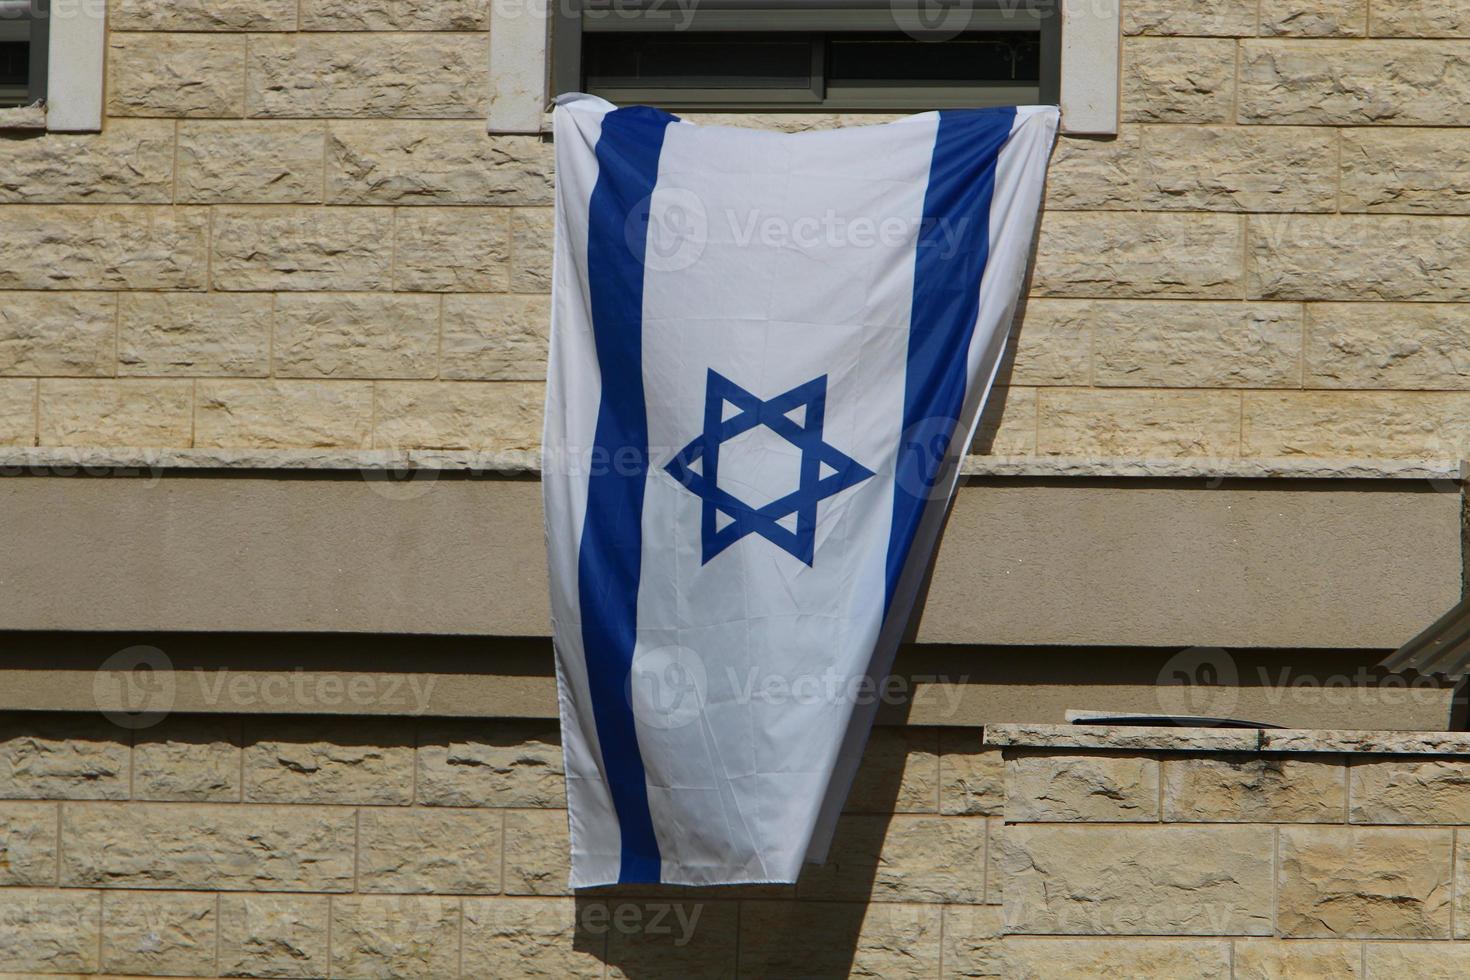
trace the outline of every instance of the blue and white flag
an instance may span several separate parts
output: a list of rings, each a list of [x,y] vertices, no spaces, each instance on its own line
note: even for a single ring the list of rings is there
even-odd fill
[[[1058,117],[1055,107],[930,112],[882,125],[793,134],[690,124],[661,111],[570,95],[555,108],[556,219],[552,333],[542,465],[575,887],[621,882],[700,884],[795,881],[804,860],[823,860],[876,711],[875,680],[886,677],[956,481],[956,460],[969,444],[999,363],[1024,277]]]

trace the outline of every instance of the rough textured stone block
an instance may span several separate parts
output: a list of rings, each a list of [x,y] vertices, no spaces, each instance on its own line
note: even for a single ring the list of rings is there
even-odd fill
[[[1260,34],[1265,35],[1308,37],[1360,37],[1367,33],[1369,0],[1287,0],[1287,2],[1263,5]]]
[[[62,828],[62,884],[154,889],[340,892],[352,889],[355,812],[348,807],[258,806],[231,804],[195,804],[89,803],[64,806]]]
[[[1008,380],[1015,384],[1050,386],[1055,385],[1087,385],[1091,383],[1092,367],[1092,302],[1031,297],[1020,308],[1013,323]]]
[[[1415,980],[1459,980],[1470,973],[1470,947],[1458,944],[1368,943],[1363,946],[1368,978],[1375,980],[1388,980],[1411,977]]]
[[[1456,301],[1470,299],[1470,219],[1457,217],[1344,216],[1302,216],[1258,216],[1250,219],[1251,275],[1248,289],[1251,296],[1271,299]]]
[[[5,294],[0,305],[0,375],[106,376],[114,372],[116,314],[116,299],[112,295],[92,293],[11,292]]]
[[[385,290],[391,287],[392,215],[385,209],[361,208],[279,208],[220,208],[215,213],[213,275],[214,287],[223,290]]]
[[[1340,978],[1346,980],[1363,976],[1361,968],[1362,948],[1356,943],[1298,941],[1288,942],[1266,941],[1235,942],[1234,949],[1234,980],[1288,980],[1292,978]],[[1411,974],[1389,974],[1403,976]]]
[[[1470,779],[1470,760],[1455,758],[1366,758],[1353,758],[1350,768],[1352,806],[1350,818],[1353,823],[1376,824],[1455,824],[1470,823],[1470,799],[1466,799],[1465,786]]]
[[[1033,276],[1033,292],[1042,296],[1239,298],[1242,286],[1242,221],[1234,215],[1089,213],[1057,212],[1044,214]]]
[[[460,913],[459,900],[425,896],[350,896],[334,899],[332,917],[332,975],[389,980],[449,977],[457,974]]]
[[[109,28],[116,31],[206,32],[211,31],[270,31],[295,30],[297,22],[297,4],[292,0],[261,0],[255,3],[239,4],[217,0],[172,0],[168,3],[159,3],[152,0],[111,0],[108,11]]]
[[[1123,42],[1122,93],[1122,117],[1125,122],[1215,123],[1231,121],[1235,97],[1235,43],[1231,41],[1191,38],[1128,38]]]
[[[1247,393],[1244,401],[1243,456],[1362,456],[1386,458],[1459,458],[1470,446],[1470,393],[1299,392],[1293,393]]]
[[[1342,211],[1385,213],[1470,214],[1470,150],[1458,129],[1417,128],[1391,129],[1342,129],[1341,202]]]
[[[405,805],[413,801],[414,750],[411,724],[405,720],[379,719],[352,724],[329,718],[263,722],[247,721],[245,725],[244,767],[245,799],[254,802],[306,803],[311,802]]]
[[[482,121],[429,121],[421,122],[330,122],[327,147],[327,201],[336,204],[468,204],[549,205],[552,201],[552,159],[550,146],[533,136],[487,136]]]
[[[639,902],[634,900],[608,900],[608,917],[600,920],[584,909],[581,920],[589,931],[600,927],[607,935],[607,980],[639,980],[656,977],[734,978],[739,928],[740,927],[736,901]]]
[[[1159,818],[1159,761],[1134,754],[1081,754],[1022,752],[1006,759],[1006,819],[1017,822],[1156,822]]]
[[[1358,41],[1247,41],[1242,42],[1237,115],[1239,122],[1314,125],[1434,125],[1464,119],[1465,105],[1470,98],[1470,46],[1452,42]]]
[[[504,848],[505,892],[509,895],[569,895],[570,856],[568,832],[568,813],[563,810],[523,810],[505,812]]]
[[[276,300],[274,353],[275,373],[278,377],[329,378],[434,378],[438,369],[439,343],[439,300],[433,297],[362,294],[331,294],[327,295],[283,295]]]
[[[531,722],[498,721],[479,724],[424,723],[420,730],[418,752],[418,802],[431,805],[456,806],[565,807],[563,759],[557,726]]]
[[[1005,877],[1004,904],[1007,931],[1023,933],[1157,935],[1269,935],[1272,931],[1272,828],[1252,826],[1191,827],[1187,826],[1136,827],[1019,825],[1006,827],[1000,841],[998,864]]]
[[[99,964],[100,905],[98,893],[77,890],[35,889],[0,889],[0,961],[9,971],[46,973],[95,973]]]
[[[1313,388],[1453,390],[1470,389],[1470,305],[1341,303],[1307,305],[1306,381]]]
[[[168,203],[172,198],[174,124],[166,120],[117,120],[111,121],[101,133],[73,134],[48,134],[40,138],[0,139],[0,202],[115,203]]]
[[[204,289],[206,282],[208,214],[204,208],[189,208],[45,205],[5,207],[5,235],[0,240],[0,289]]]
[[[845,804],[845,813],[933,813],[938,811],[939,789],[939,730],[934,728],[878,726],[873,728]]]
[[[841,818],[827,861],[822,865],[807,865],[798,884],[798,893],[802,898],[861,901],[981,903],[984,893],[985,820],[981,818],[902,815],[890,819],[886,817],[849,815]]]
[[[1375,0],[1371,12],[1371,33],[1376,36],[1391,37],[1458,38],[1470,37],[1470,0],[1440,0],[1434,3],[1426,3],[1421,0]]]
[[[131,380],[57,380],[42,380],[39,397],[39,438],[41,446],[188,447],[191,438],[192,384],[186,381]]]
[[[377,385],[378,410],[375,443],[382,448],[533,450],[540,446],[545,386],[529,382],[448,382],[432,383],[389,382]]]
[[[1003,456],[1034,455],[1036,450],[1037,389],[997,385],[992,391],[976,433],[976,437],[969,450],[971,454]]]
[[[216,898],[211,893],[114,893],[103,896],[103,935],[102,968],[110,972],[155,976],[206,976],[214,972],[216,941]]]
[[[328,975],[329,897],[316,895],[246,894],[223,894],[219,899],[220,975],[228,976],[311,978]]]
[[[32,446],[36,440],[36,402],[37,382],[27,380],[0,380],[0,445],[15,446]]]
[[[1383,939],[1450,938],[1452,837],[1450,830],[1299,826],[1280,829],[1277,925],[1282,937],[1378,938]]]
[[[406,209],[398,213],[396,220],[395,288],[408,291],[451,292],[503,292],[509,288],[509,211],[503,208],[473,208],[455,207]]]
[[[128,734],[99,716],[11,714],[0,719],[0,799],[124,799],[128,798],[129,768]]]
[[[1244,127],[1149,126],[1146,151],[1139,159],[1142,208],[1149,210],[1280,212],[1334,211],[1337,207],[1338,134],[1333,130],[1300,128],[1261,130]]]
[[[1136,209],[1139,201],[1137,178],[1141,152],[1139,127],[1124,126],[1115,138],[1106,140],[1063,137],[1058,140],[1049,165],[1044,207],[1048,210],[1097,210]]]
[[[1005,794],[1005,766],[1000,749],[983,746],[983,731],[978,729],[945,728],[941,730],[940,778],[941,782],[941,812],[948,814],[999,815],[1003,812]]]
[[[601,980],[607,931],[590,932],[579,927],[577,903],[571,898],[502,899],[486,898],[464,900],[463,951],[463,976],[472,977],[583,978]]]
[[[984,899],[986,905],[1003,905],[1005,876],[999,865],[1001,838],[1005,831],[1005,822],[1000,818],[987,818],[986,841],[986,889]]]
[[[484,118],[487,96],[485,39],[479,34],[402,34],[322,35],[302,34],[251,39],[245,96],[246,114],[252,117],[319,117]]]
[[[441,377],[456,380],[541,380],[545,378],[550,316],[550,298],[541,296],[491,295],[487,296],[449,296],[444,299]]]
[[[1169,756],[1163,759],[1164,820],[1170,822],[1343,822],[1346,804],[1346,776],[1342,758],[1329,756],[1255,755],[1242,756],[1212,755],[1195,757]]]
[[[1236,455],[1239,449],[1240,395],[1229,392],[1171,392],[1120,390],[1040,389],[1038,453],[1052,455],[1141,456],[1147,458]]]
[[[1092,383],[1101,387],[1297,387],[1301,378],[1302,308],[1295,304],[1219,302],[1134,302],[1094,301],[1072,307],[1070,313],[1091,323],[1093,359]]]
[[[226,716],[201,715],[197,716],[172,716],[159,725],[137,732],[133,752],[133,798],[141,800],[203,802],[230,802],[241,800],[241,752],[239,722]]]
[[[111,116],[198,117],[238,117],[243,115],[246,39],[240,35],[161,33],[113,33],[110,38],[107,61],[109,73],[107,112]]]
[[[125,375],[160,375],[265,377],[270,371],[272,299],[269,295],[252,295],[139,293],[122,295],[119,299],[117,345],[118,373]]]
[[[301,7],[302,26],[304,30],[319,31],[471,31],[488,29],[489,0],[303,0]]]
[[[0,886],[43,886],[55,883],[57,867],[57,805],[52,803],[0,802]]]
[[[278,120],[266,121],[224,121],[204,120],[180,123],[178,141],[177,199],[181,202],[212,203],[316,203],[322,201],[324,173],[325,123]]]
[[[358,891],[366,892],[458,894],[492,894],[501,891],[501,813],[491,810],[409,809],[403,810],[364,808],[359,815]]]
[[[370,446],[373,403],[372,385],[364,382],[247,382],[219,381],[199,383],[195,435],[196,447],[293,447],[361,449]]]
[[[514,209],[511,214],[511,260],[510,287],[514,292],[533,293],[550,293],[554,234],[552,209],[545,208]]]
[[[742,904],[740,920],[740,962],[742,975],[769,977],[840,976],[899,978],[930,978],[938,976],[940,958],[941,908],[929,905],[822,903],[807,902],[753,901]],[[806,941],[802,937],[819,937],[819,942]]]
[[[1123,34],[1129,35],[1238,36],[1254,36],[1257,32],[1257,3],[1253,0],[1135,0],[1123,5]]]

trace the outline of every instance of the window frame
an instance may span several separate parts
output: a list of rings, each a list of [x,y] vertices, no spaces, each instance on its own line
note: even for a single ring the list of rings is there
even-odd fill
[[[26,43],[28,47],[28,74],[25,101],[19,103],[19,107],[33,106],[44,101],[47,93],[49,50],[49,0],[0,0],[0,23],[14,21],[28,24]],[[25,12],[17,15],[12,12],[21,9]]]

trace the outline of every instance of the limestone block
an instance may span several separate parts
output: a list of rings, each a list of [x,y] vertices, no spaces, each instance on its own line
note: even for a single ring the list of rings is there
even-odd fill
[[[1234,980],[1287,980],[1291,978],[1328,977],[1350,980],[1364,976],[1361,969],[1362,948],[1358,943],[1298,941],[1287,942],[1271,941],[1235,942],[1234,949]]]
[[[1124,126],[1115,138],[1103,140],[1063,136],[1058,140],[1049,165],[1044,206],[1046,210],[1129,210],[1137,208],[1139,202],[1137,178],[1141,160],[1140,127]]]
[[[446,379],[465,380],[543,380],[546,373],[550,318],[550,297],[510,295],[449,296],[444,299],[441,377]]]
[[[123,375],[166,376],[170,375],[263,377],[270,373],[272,298],[267,295],[128,293],[119,298],[117,348],[118,372]]]
[[[1277,900],[1277,923],[1282,937],[1376,938],[1383,939],[1450,939],[1452,839],[1451,830],[1291,826],[1280,829],[1280,882]]]
[[[97,891],[28,888],[0,890],[0,962],[9,970],[50,974],[63,973],[96,973],[99,963],[100,905]]]
[[[1163,761],[1164,820],[1170,822],[1286,822],[1343,823],[1346,803],[1346,776],[1342,757],[1328,756],[1252,755],[1167,756]]]
[[[23,139],[0,139],[0,203],[169,203],[172,199],[174,124],[167,120],[111,120],[101,133],[71,134],[58,133]]]
[[[220,975],[228,976],[311,978],[328,975],[329,897],[316,895],[255,894],[233,893],[220,895]]]
[[[472,31],[488,29],[489,0],[303,0],[300,8],[303,30],[320,31]]]
[[[391,287],[392,215],[384,208],[331,208],[257,207],[216,209],[213,239],[213,282],[216,289],[256,291],[281,290],[377,290]]]
[[[1341,208],[1348,212],[1446,214],[1470,215],[1470,150],[1456,129],[1418,128],[1355,128],[1342,130]]]
[[[740,920],[740,962],[742,974],[767,977],[840,976],[896,978],[931,978],[939,976],[941,923],[940,906],[885,903],[868,905],[841,903],[773,901],[743,903]],[[821,936],[820,942],[811,942],[808,937]]]
[[[1241,45],[1238,122],[1303,125],[1461,125],[1470,119],[1470,46],[1444,41],[1326,41],[1246,40]]]
[[[545,386],[530,382],[388,382],[377,385],[378,408],[375,442],[380,448],[533,450],[540,447]]]
[[[345,896],[334,900],[332,915],[332,975],[389,980],[407,980],[411,978],[442,978],[456,975],[458,963],[458,938],[460,927],[459,900],[427,896]]]
[[[5,207],[5,235],[0,238],[0,289],[204,289],[206,284],[208,214],[204,208],[44,205]]]
[[[1243,455],[1272,457],[1289,456],[1369,456],[1381,458],[1459,458],[1470,446],[1470,393],[1297,392],[1293,393],[1246,393],[1244,405]]]
[[[196,120],[179,124],[177,192],[179,202],[202,203],[320,203],[323,194],[325,142],[325,126],[319,122],[302,121]]]
[[[39,399],[39,438],[41,445],[76,446],[184,447],[191,443],[192,385],[189,381],[129,380],[56,380],[41,380]]]
[[[0,799],[127,799],[129,778],[128,734],[99,716],[57,715],[35,715],[25,713],[9,715],[0,722]]]
[[[1321,303],[1307,305],[1306,379],[1309,386],[1316,388],[1438,390],[1470,390],[1470,305],[1428,304]]]
[[[359,822],[358,891],[367,892],[458,894],[492,894],[501,891],[501,813],[493,810],[397,809],[370,807],[360,810]]]
[[[568,833],[568,813],[563,810],[513,810],[505,812],[504,852],[505,874],[505,892],[509,895],[569,895],[570,849]]]
[[[243,35],[147,32],[111,34],[107,59],[109,76],[107,111],[108,116],[197,117],[240,117],[244,112],[246,39]]]
[[[844,808],[848,813],[932,813],[937,811],[939,796],[939,730],[934,728],[877,726],[873,728]]]
[[[36,439],[36,411],[35,407],[37,382],[28,380],[0,380],[0,445],[11,446],[33,446]]]
[[[342,892],[352,889],[355,811],[346,807],[262,806],[231,804],[195,804],[92,803],[67,805],[62,814],[62,885],[171,889]]]
[[[1337,206],[1338,160],[1337,132],[1329,129],[1297,128],[1262,130],[1248,127],[1156,126],[1147,128],[1147,151],[1139,158],[1142,207],[1147,210],[1278,212],[1335,211]]]
[[[1466,799],[1465,787],[1470,778],[1470,760],[1458,758],[1415,758],[1368,757],[1353,759],[1349,770],[1351,778],[1351,822],[1367,824],[1457,824],[1470,822],[1470,799]]]
[[[557,726],[536,722],[495,721],[477,724],[424,723],[420,730],[418,756],[418,801],[423,804],[449,806],[565,807],[565,797],[562,752]]]
[[[1436,943],[1368,943],[1363,945],[1368,977],[1383,980],[1387,978],[1413,978],[1417,980],[1458,980],[1470,973],[1470,947],[1458,944]]]
[[[1030,297],[1018,311],[1012,327],[1012,344],[1009,380],[1015,384],[1038,385],[1089,385],[1092,373],[1092,301],[1065,300]]]
[[[532,136],[487,136],[482,121],[368,122],[333,122],[328,125],[327,158],[327,201],[334,204],[441,204],[550,205],[552,201],[552,157],[549,145]]]
[[[1132,754],[1026,752],[1012,755],[1006,761],[1006,820],[1022,822],[1156,822],[1159,818],[1159,762],[1154,758]]]
[[[1375,0],[1371,12],[1371,34],[1381,37],[1470,38],[1470,0],[1440,0],[1434,3],[1425,3],[1420,0]]]
[[[1035,454],[1036,444],[1037,388],[998,386],[993,388],[977,430],[976,437],[969,450],[973,455],[1026,456]]]
[[[1000,749],[983,745],[983,731],[976,729],[951,728],[941,729],[940,779],[941,783],[941,812],[948,814],[999,815],[1003,812],[1005,767]]]
[[[999,843],[998,865],[1004,877],[1005,922],[1008,932],[1048,934],[1195,935],[1271,935],[1273,828],[1258,826],[1101,826],[1007,825]]]
[[[1358,37],[1367,34],[1369,0],[1288,0],[1283,3],[1273,3],[1262,6],[1261,35],[1310,37]]]
[[[1371,300],[1458,301],[1470,299],[1470,217],[1415,217],[1384,215],[1299,216],[1269,215],[1250,218],[1249,248],[1251,254],[1249,296],[1271,299],[1367,301]]]
[[[155,976],[206,976],[214,971],[216,936],[215,895],[204,893],[157,892],[153,893],[112,893],[103,896],[103,933],[102,968],[109,972]]]
[[[433,297],[374,294],[337,293],[322,295],[282,295],[276,301],[274,356],[277,377],[324,378],[433,378],[438,370],[439,342],[439,300]]]
[[[133,752],[133,798],[140,800],[195,802],[233,802],[241,799],[241,753],[239,723],[225,716],[186,716],[174,715],[158,725],[138,732],[135,736]]]
[[[403,209],[396,217],[395,288],[408,291],[445,292],[503,292],[509,288],[509,209],[452,207]]]
[[[203,32],[210,31],[287,31],[297,29],[297,4],[291,0],[267,0],[246,4],[233,3],[228,0],[174,0],[168,3],[159,3],[152,0],[112,0],[108,9],[109,27],[115,31]]]
[[[335,720],[295,719],[245,723],[244,768],[245,800],[254,802],[407,805],[413,798],[414,750],[411,725],[405,720],[379,719],[351,725]]]
[[[470,118],[484,121],[488,88],[485,38],[478,34],[327,34],[266,35],[251,40],[245,92],[245,114],[252,117],[323,118]]]
[[[1294,303],[1088,301],[1073,304],[1067,312],[1092,324],[1093,385],[1122,387],[1243,388],[1296,387],[1301,378],[1302,308]]]
[[[511,212],[511,258],[510,287],[512,291],[526,293],[549,293],[551,288],[553,241],[553,211],[548,208],[517,208]]]
[[[1257,31],[1257,3],[1252,0],[1145,0],[1132,0],[1123,6],[1123,34],[1128,35],[1238,36],[1254,36]]]
[[[274,381],[216,381],[199,383],[195,441],[197,447],[239,447],[266,448],[291,447],[365,449],[370,445],[373,397],[371,384],[354,382]]]
[[[579,927],[577,903],[571,898],[473,898],[464,900],[463,975],[467,977],[510,977],[599,980],[602,976],[606,931],[591,933]]]
[[[116,311],[116,298],[108,294],[51,292],[9,292],[0,303],[0,375],[105,376],[113,373]]]
[[[1123,43],[1122,88],[1122,119],[1127,122],[1214,123],[1231,122],[1235,96],[1236,43],[1229,40],[1192,38],[1126,38]]]
[[[1242,286],[1242,219],[1224,214],[1147,214],[1058,212],[1044,214],[1031,288],[1039,296],[1239,298]]]
[[[979,903],[983,901],[986,821],[979,817],[900,815],[893,817],[849,815],[841,818],[827,861],[821,865],[807,865],[798,884],[798,895],[805,899],[854,901]]]
[[[1131,390],[1040,389],[1038,452],[1047,455],[1141,456],[1147,458],[1236,456],[1239,445],[1240,396],[1231,392],[1174,392]]]
[[[0,886],[44,886],[55,883],[57,866],[57,807],[55,803],[0,802]]]

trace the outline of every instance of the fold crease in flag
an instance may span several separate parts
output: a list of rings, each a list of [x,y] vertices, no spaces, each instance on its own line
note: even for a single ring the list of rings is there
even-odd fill
[[[1055,107],[938,111],[879,125],[792,134],[691,124],[649,107],[620,108],[590,96],[562,96],[555,111],[556,211],[552,327],[542,473],[575,888],[622,882],[689,884],[795,882],[803,862],[824,860],[957,479],[957,461],[971,443],[997,371],[1025,274],[1058,118]]]

